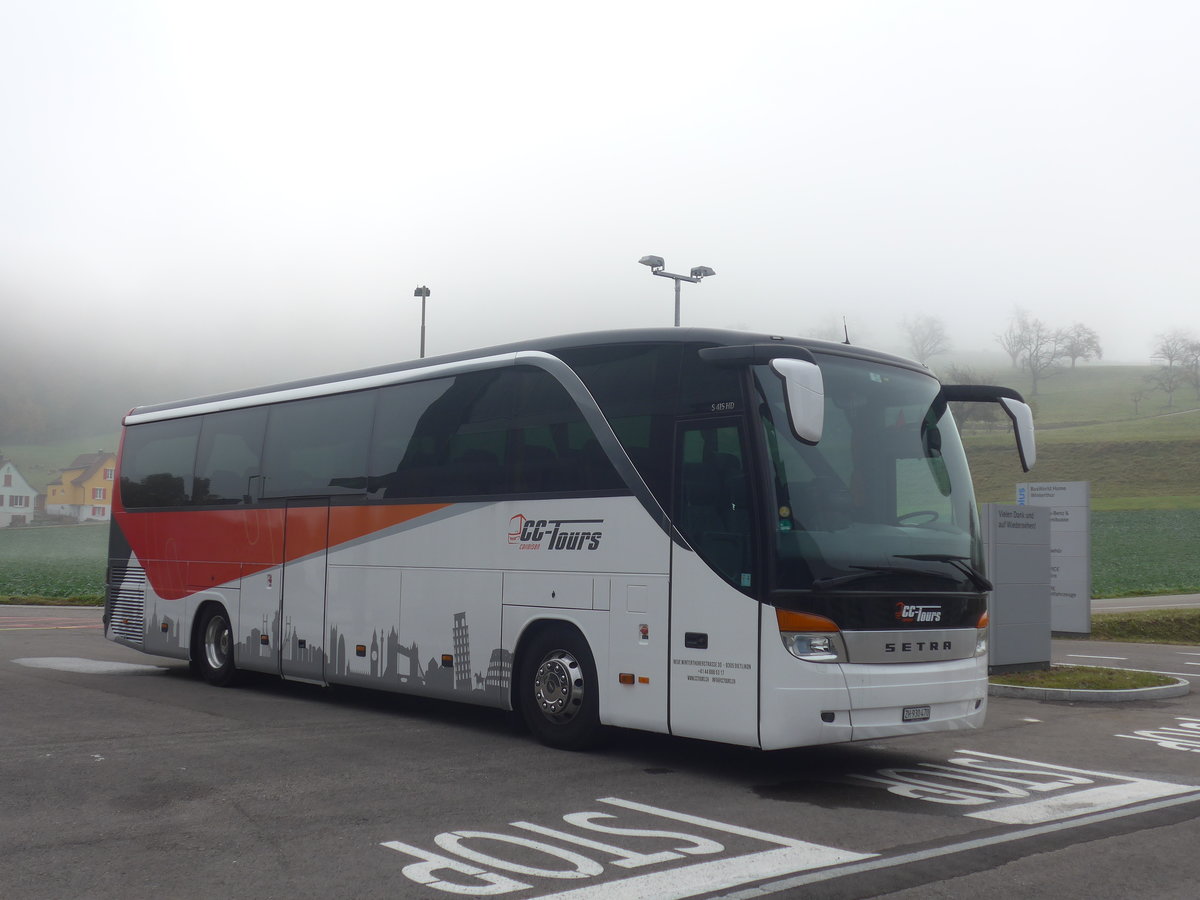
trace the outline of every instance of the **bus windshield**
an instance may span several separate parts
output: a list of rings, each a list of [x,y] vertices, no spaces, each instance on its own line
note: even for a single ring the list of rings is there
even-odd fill
[[[971,480],[959,434],[934,376],[873,361],[823,355],[818,357],[825,388],[824,432],[818,444],[809,446],[796,438],[789,429],[782,381],[766,366],[754,367],[759,416],[769,456],[774,500],[774,586],[775,590],[849,591],[908,590],[980,592],[989,586],[980,574],[983,552]]]

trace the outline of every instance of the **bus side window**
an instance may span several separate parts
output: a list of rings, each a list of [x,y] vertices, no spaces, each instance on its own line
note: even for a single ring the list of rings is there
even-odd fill
[[[375,392],[357,392],[283,403],[270,409],[263,460],[266,497],[306,496],[357,493],[365,491],[368,444],[375,401]]]
[[[370,496],[381,499],[400,499],[500,496],[622,489],[623,483],[602,450],[577,405],[553,375],[535,367],[520,366],[388,387],[380,390],[367,481]]]
[[[379,390],[368,468],[368,494],[376,499],[432,496],[433,479],[429,476],[437,465],[436,429],[430,417],[435,403],[448,392],[455,382],[455,378],[440,378],[385,387]]]
[[[261,456],[267,416],[267,407],[254,407],[210,414],[204,417],[197,454],[193,502],[198,505],[230,505],[251,502],[263,488],[251,482],[261,481]]]
[[[201,420],[196,417],[129,426],[125,434],[119,483],[122,503],[127,508],[172,507],[190,503],[193,484],[193,469]]]

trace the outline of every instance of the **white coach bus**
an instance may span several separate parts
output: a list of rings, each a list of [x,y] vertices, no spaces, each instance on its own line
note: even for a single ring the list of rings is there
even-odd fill
[[[349,684],[518,710],[539,740],[567,749],[587,746],[605,725],[774,749],[978,726],[985,716],[987,695],[986,582],[971,476],[947,401],[997,402],[1014,422],[1023,466],[1033,463],[1032,416],[1018,394],[1004,387],[944,385],[916,363],[847,345],[716,330],[673,328],[564,336],[133,410],[125,417],[111,530],[105,627],[107,638],[151,654],[186,659],[210,683],[227,686],[242,669],[320,684]]]

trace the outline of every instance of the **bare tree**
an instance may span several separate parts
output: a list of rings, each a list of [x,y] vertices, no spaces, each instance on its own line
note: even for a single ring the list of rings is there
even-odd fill
[[[1192,387],[1195,392],[1196,398],[1200,400],[1200,341],[1194,339],[1188,343],[1187,351],[1181,363],[1184,371],[1185,379]]]
[[[1026,338],[1021,358],[1021,365],[1030,375],[1032,380],[1031,395],[1037,396],[1040,380],[1059,372],[1058,360],[1063,356],[1060,343],[1062,333],[1051,329],[1038,319],[1027,320]]]
[[[1075,369],[1077,360],[1081,359],[1085,361],[1095,358],[1102,358],[1102,349],[1095,331],[1080,323],[1076,323],[1068,328],[1063,330],[1059,340],[1063,357],[1071,359],[1071,368]]]
[[[910,354],[918,361],[927,366],[933,356],[946,352],[951,347],[943,322],[938,318],[926,315],[904,319],[903,327],[907,335]]]
[[[1009,355],[1012,367],[1014,370],[1019,368],[1022,355],[1027,345],[1030,319],[1026,311],[1018,307],[1014,309],[1014,314],[1004,332],[996,336],[997,341],[1005,352]]]
[[[1189,331],[1177,328],[1157,336],[1152,358],[1164,360],[1166,364],[1147,376],[1147,380],[1155,387],[1167,393],[1167,408],[1174,406],[1174,394],[1184,383],[1192,383],[1200,397],[1200,344]]]
[[[1161,366],[1146,377],[1148,382],[1154,387],[1163,391],[1167,396],[1167,408],[1172,408],[1174,404],[1173,400],[1174,394],[1185,382],[1185,369],[1181,366]]]
[[[1157,336],[1152,358],[1165,360],[1167,369],[1174,367],[1175,363],[1184,361],[1188,356],[1190,347],[1195,341],[1194,335],[1183,329],[1175,329]]]

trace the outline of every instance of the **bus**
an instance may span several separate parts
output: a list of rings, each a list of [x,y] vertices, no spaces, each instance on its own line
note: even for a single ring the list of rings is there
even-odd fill
[[[979,726],[987,709],[987,578],[971,478],[949,402],[996,403],[1011,418],[1023,467],[1034,463],[1032,414],[1017,392],[996,386],[942,384],[917,362],[845,344],[712,329],[666,328],[562,336],[133,409],[123,419],[108,561],[104,634],[121,645],[183,661],[213,686],[231,685],[241,672],[262,672],[319,685],[341,684],[449,699],[514,711],[541,742],[568,750],[590,746],[607,726],[653,731],[768,750]]]

